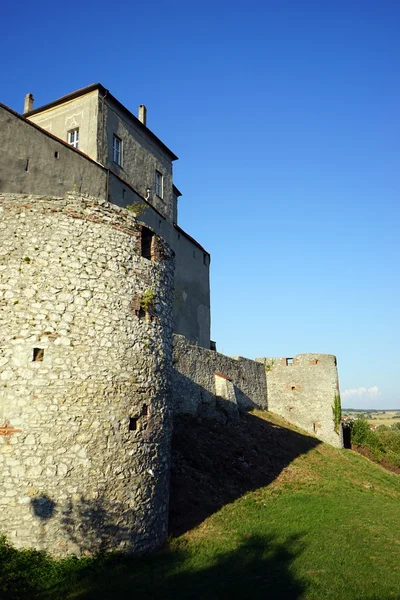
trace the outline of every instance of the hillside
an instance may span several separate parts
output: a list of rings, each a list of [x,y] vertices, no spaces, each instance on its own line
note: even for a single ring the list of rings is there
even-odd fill
[[[398,528],[400,513],[400,478],[352,451],[338,450],[302,433],[269,413],[257,412],[243,416],[239,424],[229,425],[216,421],[180,418],[175,427],[171,489],[171,537],[163,549],[149,556],[132,558],[117,555],[94,559],[71,560],[55,563],[33,553],[13,553],[6,549],[1,552],[0,596],[5,599],[23,598],[99,600],[104,599],[230,599],[235,598],[309,600],[400,600],[400,542]],[[14,571],[13,590],[4,587],[11,564]]]

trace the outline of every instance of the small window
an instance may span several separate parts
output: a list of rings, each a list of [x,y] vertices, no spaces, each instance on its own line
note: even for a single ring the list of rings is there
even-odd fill
[[[203,262],[205,266],[208,266],[208,257],[206,253],[203,253]]]
[[[163,198],[163,176],[160,172],[156,170],[155,173],[155,192],[158,197]]]
[[[55,159],[59,159],[59,152],[57,151],[55,151],[54,154]]]
[[[122,166],[122,140],[115,135],[113,137],[113,162],[120,166]]]
[[[68,135],[67,140],[68,138],[68,143],[75,148],[78,149],[79,141],[79,129],[76,129],[68,131]]]
[[[290,366],[293,365],[293,358],[286,358],[286,366]]]
[[[33,348],[33,362],[40,362],[44,360],[44,349],[42,348]]]

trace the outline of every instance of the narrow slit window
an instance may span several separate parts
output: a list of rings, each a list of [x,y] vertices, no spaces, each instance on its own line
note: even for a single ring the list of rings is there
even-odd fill
[[[135,431],[137,430],[138,418],[136,417],[131,417],[129,420],[129,431]]]
[[[146,313],[144,309],[140,306],[140,307],[136,312],[137,317],[140,319],[140,320],[145,318],[146,317]]]
[[[57,151],[55,151],[54,154],[55,159],[59,159],[59,152]]]
[[[29,159],[26,159],[25,168],[26,173],[29,169]]]
[[[155,173],[155,192],[158,197],[162,199],[163,197],[163,177],[162,173],[156,170]]]
[[[145,227],[142,227],[141,242],[141,256],[147,259],[150,260],[152,259],[152,246],[153,242],[154,234],[151,230]]]
[[[33,362],[40,362],[44,360],[44,349],[42,348],[34,348],[33,351]]]

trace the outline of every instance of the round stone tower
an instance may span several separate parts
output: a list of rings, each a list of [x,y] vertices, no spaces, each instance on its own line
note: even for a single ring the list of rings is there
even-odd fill
[[[138,552],[152,550],[163,541],[167,532],[169,454],[171,427],[171,413],[169,389],[171,365],[173,275],[173,257],[170,248],[149,229],[138,224],[132,213],[102,201],[71,194],[62,199],[4,194],[0,196],[0,470],[3,476],[0,491],[0,533],[5,534],[15,547],[34,547],[58,555],[88,553],[110,549]]]

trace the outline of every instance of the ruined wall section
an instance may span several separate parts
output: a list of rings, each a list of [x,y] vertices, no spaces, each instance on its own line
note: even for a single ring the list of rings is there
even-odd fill
[[[267,394],[265,370],[263,364],[241,357],[228,357],[216,352],[188,343],[183,336],[174,335],[173,364],[173,378],[174,412],[194,415],[211,414],[220,411],[230,419],[234,413],[234,404],[237,410],[249,410],[257,407],[267,410]]]
[[[282,416],[292,423],[299,426],[324,441],[338,447],[342,447],[341,430],[335,431],[335,422],[334,415],[335,395],[339,394],[338,372],[335,356],[324,354],[301,354],[291,358],[272,358],[256,359],[265,365],[266,371],[268,402],[268,409]]]
[[[167,532],[169,451],[171,427],[170,383],[171,377],[173,271],[172,251],[160,238],[154,238],[151,261],[141,255],[141,227],[127,211],[93,198],[69,195],[62,199],[0,194],[0,470],[2,474],[0,533],[5,534],[16,547],[33,547],[61,555],[112,549],[139,552],[153,549],[163,541]]]

